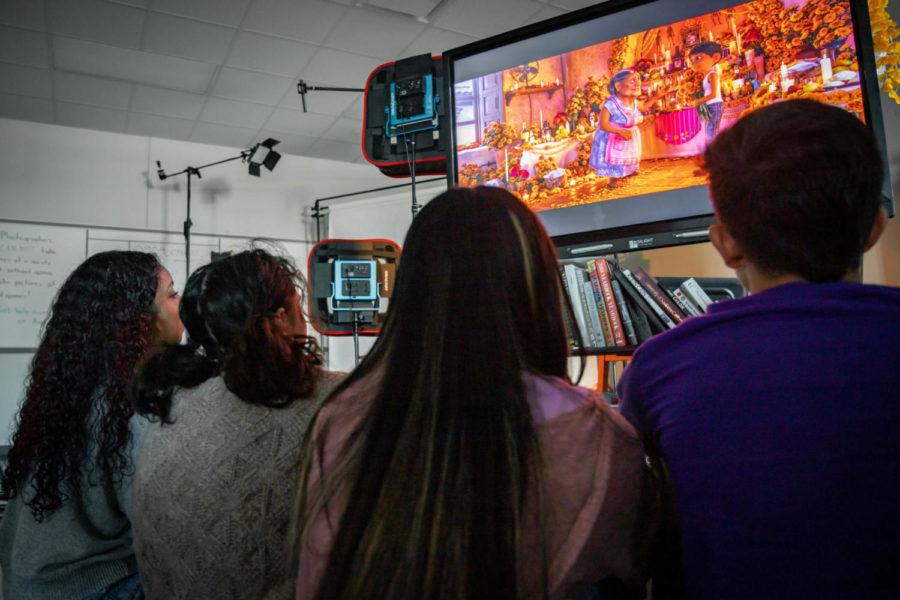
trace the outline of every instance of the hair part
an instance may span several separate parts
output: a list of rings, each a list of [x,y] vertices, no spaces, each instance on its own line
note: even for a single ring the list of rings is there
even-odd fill
[[[623,69],[616,72],[611,78],[607,85],[607,89],[611,95],[617,95],[617,90],[615,84],[623,82],[627,77],[635,72],[633,69]]]
[[[723,51],[721,46],[717,42],[711,41],[701,41],[690,48],[688,56],[693,56],[701,53],[714,58],[717,53],[721,57]]]
[[[189,336],[189,345],[169,347],[147,361],[133,385],[134,405],[139,413],[168,424],[173,391],[177,387],[194,387],[221,372],[228,388],[245,402],[271,407],[285,407],[296,399],[309,397],[314,391],[322,360],[315,340],[307,335],[298,336],[284,330],[276,319],[279,309],[286,308],[300,296],[301,307],[306,293],[305,279],[289,259],[273,254],[261,247],[217,259],[195,270],[188,280],[178,311]]]
[[[151,312],[158,285],[160,265],[154,254],[130,251],[110,251],[91,255],[70,274],[57,293],[42,329],[41,341],[31,362],[24,401],[19,412],[7,466],[3,474],[3,487],[12,497],[22,492],[26,483],[33,494],[25,503],[39,521],[79,493],[89,445],[97,444],[97,470],[91,476],[117,481],[132,467],[126,448],[131,439],[129,420],[133,413],[127,394],[127,387],[139,361],[144,358],[151,344]]]
[[[789,100],[762,108],[744,117],[733,126],[721,132],[705,151],[703,159],[716,216],[738,243],[745,254],[759,269],[771,275],[792,274],[812,282],[837,281],[860,266],[861,257],[878,213],[884,170],[880,150],[873,134],[858,118],[839,108],[810,100]]]

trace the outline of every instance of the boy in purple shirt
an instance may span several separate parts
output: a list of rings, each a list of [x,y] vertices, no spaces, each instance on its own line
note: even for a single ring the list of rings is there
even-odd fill
[[[679,523],[686,598],[900,598],[896,566],[900,553],[900,367],[900,289],[859,283],[861,255],[877,241],[888,217],[879,199],[884,170],[874,136],[857,118],[838,108],[802,99],[763,107],[719,134],[704,155],[717,222],[710,227],[710,241],[751,295],[714,304],[704,316],[692,318],[641,345],[623,374],[618,390],[623,414],[642,432],[649,447],[661,454],[668,466]]]

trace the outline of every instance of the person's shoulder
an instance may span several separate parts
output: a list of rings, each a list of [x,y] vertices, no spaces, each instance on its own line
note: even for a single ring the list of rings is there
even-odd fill
[[[572,384],[557,377],[539,376],[529,376],[527,380],[528,397],[537,426],[552,429],[581,428],[600,429],[632,441],[640,441],[637,432],[599,392],[588,388]]]

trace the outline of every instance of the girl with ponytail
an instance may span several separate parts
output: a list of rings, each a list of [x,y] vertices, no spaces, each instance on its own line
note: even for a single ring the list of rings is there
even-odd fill
[[[152,419],[138,463],[134,494],[135,550],[147,598],[214,597],[219,599],[259,598],[280,588],[292,589],[294,572],[286,570],[285,534],[290,518],[304,432],[315,410],[341,377],[323,370],[317,342],[306,334],[306,322],[301,310],[305,281],[290,261],[258,248],[220,259],[196,270],[188,280],[179,310],[189,336],[188,345],[166,349],[147,362],[132,386],[136,410]]]
[[[414,220],[407,236],[385,326],[373,349],[320,408],[308,437],[296,511],[297,599],[337,600],[577,598],[591,584],[616,578],[621,588],[642,598],[646,539],[640,532],[646,478],[641,441],[633,428],[594,391],[572,385],[567,376],[568,344],[563,314],[565,298],[554,248],[537,217],[513,195],[499,188],[451,189],[429,202]]]

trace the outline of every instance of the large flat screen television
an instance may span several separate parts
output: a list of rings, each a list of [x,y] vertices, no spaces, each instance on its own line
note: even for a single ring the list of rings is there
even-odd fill
[[[564,258],[592,252],[615,252],[703,241],[714,215],[697,159],[710,139],[749,111],[784,98],[809,97],[839,106],[856,114],[874,130],[884,148],[884,133],[866,0],[611,0],[597,5],[444,52],[445,96],[453,104],[447,130],[453,146],[447,161],[450,185],[498,185],[517,193],[539,215]],[[611,94],[610,79],[623,76],[632,93]],[[631,130],[631,139],[604,132],[603,124],[610,122]],[[884,183],[884,200],[893,216],[893,197],[888,176]],[[718,91],[709,81],[718,78]],[[637,111],[631,99],[638,94]]]

